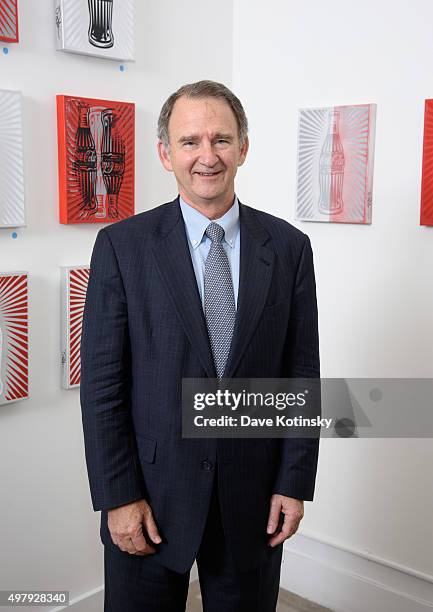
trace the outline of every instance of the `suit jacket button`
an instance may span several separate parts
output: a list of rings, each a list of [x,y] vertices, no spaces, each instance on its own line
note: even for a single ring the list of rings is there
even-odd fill
[[[203,470],[207,471],[211,471],[213,468],[213,463],[210,461],[206,459],[201,462],[201,466]]]

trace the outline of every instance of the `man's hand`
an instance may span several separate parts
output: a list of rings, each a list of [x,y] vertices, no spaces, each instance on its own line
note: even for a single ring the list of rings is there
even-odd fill
[[[123,551],[133,554],[144,556],[150,554],[155,553],[155,548],[146,541],[143,531],[143,525],[149,538],[153,543],[158,544],[162,541],[154,520],[151,508],[146,501],[142,499],[119,507],[108,510],[108,525],[112,540]]]
[[[272,547],[277,546],[296,533],[300,522],[304,514],[304,510],[303,501],[293,498],[277,494],[273,494],[271,498],[267,530],[267,534],[275,534],[269,539],[268,544]],[[284,513],[284,521],[281,526],[281,530],[276,531],[279,524],[280,517],[280,513]]]

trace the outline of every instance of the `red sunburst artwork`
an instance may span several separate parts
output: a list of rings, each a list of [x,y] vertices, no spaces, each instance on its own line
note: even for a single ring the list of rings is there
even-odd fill
[[[67,96],[57,96],[58,143],[59,153],[60,222],[65,224],[80,223],[108,223],[124,219],[134,214],[135,131],[135,105],[131,103]]]
[[[428,98],[425,103],[424,137],[422,175],[421,200],[421,208],[420,225],[433,226],[433,100]]]
[[[0,0],[0,41],[9,42],[19,42],[18,23],[18,13],[17,0]]]
[[[80,349],[83,315],[87,288],[90,272],[89,266],[82,266],[80,267],[66,267],[62,268],[62,345],[61,353],[62,359],[62,384],[63,388],[68,389],[79,386],[80,382],[81,367],[80,360]]]
[[[28,286],[27,273],[21,272],[0,274],[0,404],[5,404],[10,402],[28,398]]]

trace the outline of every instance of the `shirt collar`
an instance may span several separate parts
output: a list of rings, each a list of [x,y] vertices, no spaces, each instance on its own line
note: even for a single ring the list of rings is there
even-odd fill
[[[193,249],[196,249],[202,241],[204,233],[207,227],[212,222],[207,217],[188,204],[179,196],[180,206],[186,228],[188,238]],[[239,216],[239,204],[236,194],[233,204],[230,208],[221,218],[212,220],[222,226],[225,232],[224,239],[231,248],[235,248],[235,240],[240,227]]]

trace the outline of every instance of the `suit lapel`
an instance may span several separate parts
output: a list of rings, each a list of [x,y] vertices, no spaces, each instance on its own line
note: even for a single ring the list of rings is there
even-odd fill
[[[240,272],[238,304],[235,327],[230,351],[224,376],[230,378],[234,373],[255,330],[264,307],[272,278],[275,257],[273,251],[263,245],[269,240],[269,234],[259,222],[253,209],[239,203],[240,211]]]
[[[177,311],[185,332],[191,344],[196,351],[209,378],[216,378],[216,373],[208,337],[202,306],[187,240],[185,228],[178,198],[166,207],[156,232],[156,242],[153,252],[155,261],[165,286]]]

